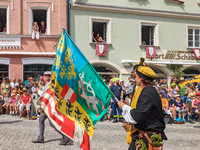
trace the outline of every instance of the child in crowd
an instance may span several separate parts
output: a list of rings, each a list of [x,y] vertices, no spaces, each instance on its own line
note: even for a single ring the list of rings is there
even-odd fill
[[[14,116],[14,112],[16,103],[16,98],[14,96],[16,95],[12,94],[11,93],[11,97],[9,101],[10,105],[10,114],[13,114]]]
[[[19,109],[19,105],[21,104],[21,98],[19,94],[17,94],[16,97],[15,111],[15,114],[17,114]]]
[[[15,99],[17,94],[21,95],[20,89],[19,86],[15,86],[15,88],[12,94],[14,94]]]
[[[106,113],[105,112],[105,116],[104,120],[108,120],[111,121],[111,112],[112,114],[111,104],[110,104],[108,109]]]

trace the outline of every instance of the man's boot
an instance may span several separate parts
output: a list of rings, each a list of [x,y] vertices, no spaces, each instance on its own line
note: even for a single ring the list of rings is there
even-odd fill
[[[44,139],[42,139],[42,140],[38,138],[37,140],[30,141],[33,143],[44,143]]]
[[[63,140],[58,144],[61,145],[72,145],[73,144],[71,140],[69,138],[66,140],[64,140],[64,137]]]
[[[123,122],[125,121],[123,117],[120,117],[119,120],[119,122],[125,123]]]
[[[118,122],[117,117],[114,117],[113,119],[113,123],[114,123]]]

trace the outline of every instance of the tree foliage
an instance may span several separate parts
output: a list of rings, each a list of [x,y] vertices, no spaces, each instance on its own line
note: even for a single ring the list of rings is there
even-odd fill
[[[182,69],[183,65],[179,65],[173,64],[171,65],[167,65],[167,68],[174,72],[173,77],[179,77],[177,78],[183,77],[181,76],[185,73],[183,72],[181,72],[181,67]]]

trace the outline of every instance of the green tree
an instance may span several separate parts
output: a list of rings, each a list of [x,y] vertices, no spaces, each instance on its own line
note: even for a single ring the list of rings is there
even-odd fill
[[[173,70],[174,75],[173,73],[173,77],[178,77],[179,78],[183,76],[184,72],[181,72],[181,67],[182,69],[183,65],[179,65],[174,64],[170,65],[167,65],[167,68],[171,70],[172,72]]]

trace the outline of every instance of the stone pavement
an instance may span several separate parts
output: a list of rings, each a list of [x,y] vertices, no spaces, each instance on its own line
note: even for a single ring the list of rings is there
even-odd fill
[[[70,146],[59,146],[59,140],[61,136],[49,126],[48,120],[46,120],[45,139],[45,144],[34,144],[30,141],[37,138],[39,132],[38,125],[38,120],[29,120],[12,116],[4,115],[0,115],[0,150],[80,150],[75,144]],[[109,122],[100,122],[94,127],[96,128],[91,144],[91,150],[127,150],[128,146],[126,143],[126,133],[122,127],[122,123],[116,123],[114,124],[108,121]],[[164,150],[200,150],[200,122],[193,125],[189,124],[179,125],[167,125],[166,134],[168,137],[168,141],[165,142],[164,146]]]

